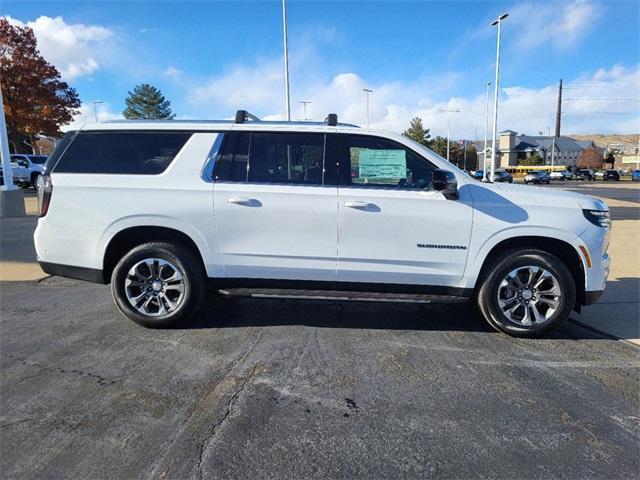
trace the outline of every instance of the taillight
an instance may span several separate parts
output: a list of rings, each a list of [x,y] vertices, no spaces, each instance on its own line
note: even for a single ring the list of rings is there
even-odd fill
[[[39,211],[39,216],[43,217],[47,214],[51,198],[52,192],[53,187],[50,175],[48,174],[40,174],[37,180],[38,201]]]

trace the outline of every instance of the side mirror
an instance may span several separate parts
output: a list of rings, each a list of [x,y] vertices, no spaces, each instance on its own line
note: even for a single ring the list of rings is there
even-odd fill
[[[439,169],[433,171],[433,189],[440,192],[448,199],[455,200],[459,199],[457,180],[453,172],[447,170]]]

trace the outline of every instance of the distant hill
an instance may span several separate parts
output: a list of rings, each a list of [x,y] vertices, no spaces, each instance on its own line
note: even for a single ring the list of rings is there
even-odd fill
[[[635,152],[638,147],[638,134],[630,134],[626,135],[612,134],[609,135],[599,134],[579,135],[569,134],[567,136],[577,140],[593,141],[598,147],[607,148],[607,146],[613,147],[630,153]]]

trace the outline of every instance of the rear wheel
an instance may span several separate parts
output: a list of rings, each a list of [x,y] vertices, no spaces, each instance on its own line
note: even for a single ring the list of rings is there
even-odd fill
[[[557,327],[565,321],[570,315],[576,300],[576,287],[572,276],[565,264],[556,257],[546,252],[533,249],[509,251],[493,261],[486,270],[487,274],[483,279],[478,294],[478,305],[488,323],[496,329],[510,335],[523,337],[539,335]]]
[[[154,328],[175,326],[195,313],[206,292],[206,274],[200,261],[190,249],[178,244],[159,242],[142,244],[128,252],[118,263],[113,271],[111,279],[111,288],[114,301],[120,312],[126,317],[141,325]]]

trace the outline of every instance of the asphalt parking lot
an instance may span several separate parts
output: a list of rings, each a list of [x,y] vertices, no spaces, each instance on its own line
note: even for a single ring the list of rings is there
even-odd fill
[[[471,306],[343,302],[208,297],[202,312],[182,329],[147,330],[121,318],[112,305],[108,287],[52,277],[39,280],[0,283],[0,477],[8,479],[45,478],[384,478],[637,478],[640,473],[640,351],[638,347],[572,321],[546,339],[514,339],[492,331]],[[629,202],[639,203],[637,188],[618,193],[618,208],[631,208]],[[615,304],[604,304],[601,316],[613,315]],[[584,189],[582,185],[562,187]]]

